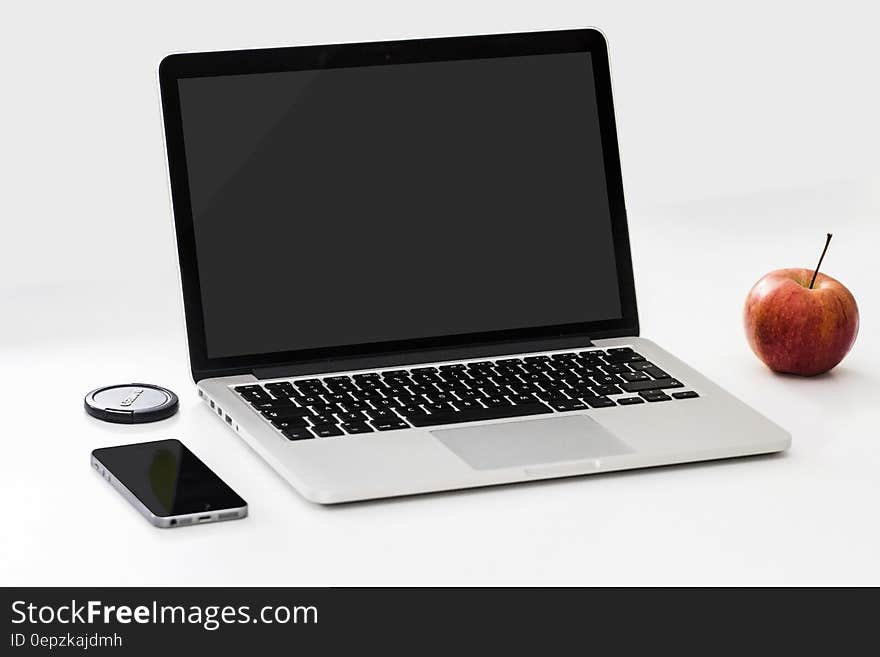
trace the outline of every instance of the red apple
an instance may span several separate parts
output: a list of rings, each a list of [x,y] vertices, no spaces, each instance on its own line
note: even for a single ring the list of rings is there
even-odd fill
[[[744,322],[747,338],[754,353],[772,370],[806,376],[821,374],[836,366],[850,350],[858,333],[859,313],[855,299],[846,287],[832,277],[806,269],[782,269],[769,273],[757,282],[747,296],[744,311]]]

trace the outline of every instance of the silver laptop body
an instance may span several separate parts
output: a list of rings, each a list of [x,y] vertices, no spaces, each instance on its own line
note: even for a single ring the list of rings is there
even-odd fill
[[[159,70],[192,372],[201,398],[219,418],[309,501],[327,504],[778,452],[790,447],[790,434],[639,333],[605,41],[599,31],[580,30],[213,53],[170,55]]]

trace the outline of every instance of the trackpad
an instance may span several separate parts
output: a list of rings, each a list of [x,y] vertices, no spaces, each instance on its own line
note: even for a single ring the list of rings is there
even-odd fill
[[[597,458],[634,452],[631,448],[590,417],[583,415],[500,423],[491,425],[438,430],[432,431],[432,435],[473,468],[481,470],[533,465],[563,461]]]

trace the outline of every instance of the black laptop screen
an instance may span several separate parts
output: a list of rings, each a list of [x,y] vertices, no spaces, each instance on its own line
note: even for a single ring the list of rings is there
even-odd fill
[[[621,310],[594,82],[589,53],[569,53],[255,74],[184,78],[178,82],[208,358],[216,358],[620,319]]]

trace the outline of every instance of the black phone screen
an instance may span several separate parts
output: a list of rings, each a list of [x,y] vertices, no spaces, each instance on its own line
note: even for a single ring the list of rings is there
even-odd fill
[[[165,517],[231,508],[241,508],[247,503],[196,456],[177,439],[166,440],[98,449],[93,452],[94,457],[156,516]]]

